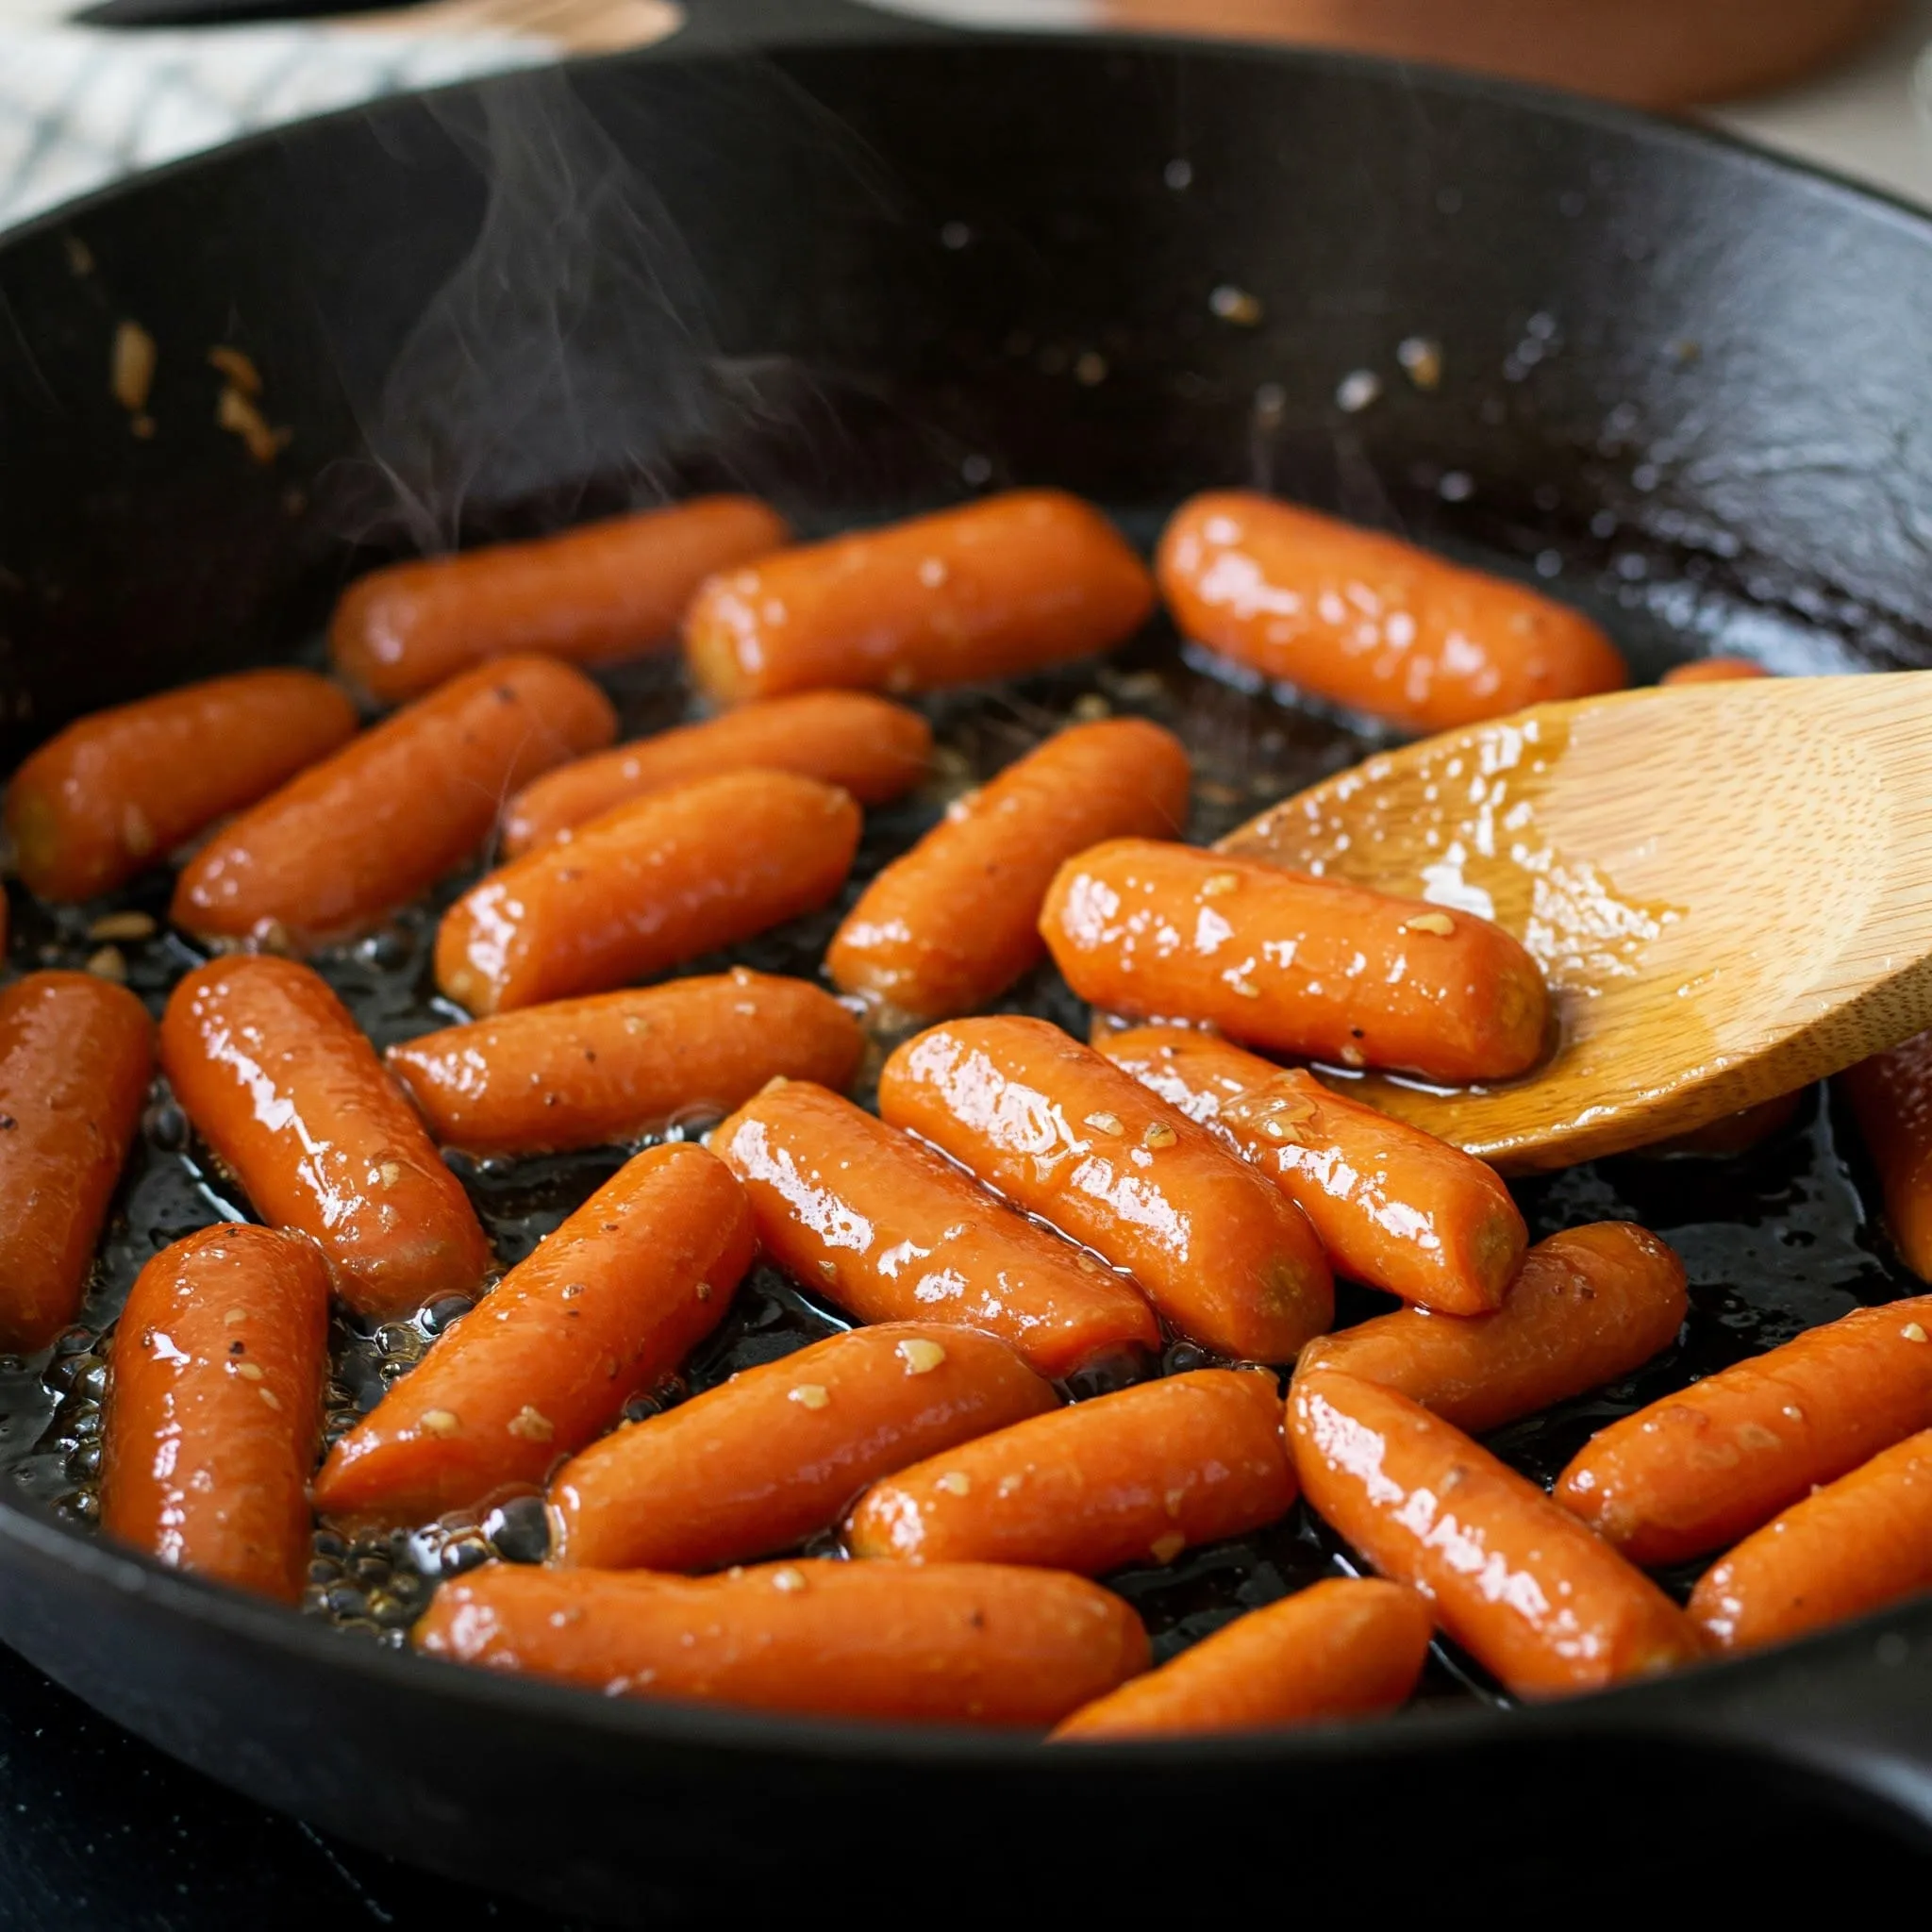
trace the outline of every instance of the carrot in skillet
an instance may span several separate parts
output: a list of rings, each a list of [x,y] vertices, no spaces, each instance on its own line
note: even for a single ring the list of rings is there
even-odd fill
[[[325,678],[298,670],[274,668],[210,679],[84,717],[39,748],[18,769],[7,788],[6,821],[22,879],[36,895],[52,900],[82,900],[115,889],[226,814],[249,806],[354,736],[357,713],[346,694]]]
[[[722,571],[699,590],[684,618],[684,646],[694,681],[720,702],[734,704],[818,687],[874,690],[901,693],[1013,676],[1109,648],[1140,627],[1155,603],[1153,581],[1140,560],[1096,509],[1062,491],[1019,490],[876,529],[777,552],[741,569]]]
[[[1632,1151],[1656,1158],[1685,1156],[1729,1158],[1749,1151],[1791,1123],[1804,1098],[1804,1089],[1750,1106],[1688,1132]]]
[[[1452,1083],[1506,1077],[1526,1071],[1541,1053],[1549,1004],[1535,959],[1508,934],[1484,919],[1228,855],[1140,839],[1120,839],[1083,853],[1061,867],[1047,893],[1040,927],[1064,977],[1079,996],[1111,1012],[1204,1022],[1241,1041],[1354,1067],[1389,1067]]]
[[[848,793],[791,773],[754,770],[726,774],[637,799],[578,827],[571,841],[538,849],[487,875],[444,914],[434,955],[439,987],[479,1016],[599,991],[641,979],[816,908],[835,896],[851,868],[860,831],[860,813]]]
[[[532,541],[504,543],[457,556],[399,563],[364,575],[342,593],[330,622],[332,662],[342,675],[385,704],[411,698],[489,658],[525,652],[589,664],[632,658],[671,640],[686,605],[706,576],[779,547],[791,537],[783,519],[759,501],[741,496],[712,496],[604,520]]]
[[[1481,1434],[1629,1373],[1674,1341],[1688,1308],[1684,1266],[1664,1241],[1630,1223],[1603,1223],[1558,1233],[1531,1248],[1495,1312],[1461,1319],[1407,1308],[1318,1339],[1301,1356],[1296,1373],[1339,1372],[1398,1392],[1470,1434]]]
[[[1451,563],[1406,541],[1248,491],[1220,491],[1194,497],[1178,508],[1160,539],[1156,569],[1162,593],[1182,632],[1249,669],[1421,734],[1450,729],[1544,702],[1618,690],[1627,682],[1626,666],[1601,629],[1579,613],[1516,583]]]
[[[1332,1372],[1298,1376],[1288,1398],[1289,1438],[1307,1501],[1383,1575],[1419,1590],[1432,1603],[1437,1624],[1517,1695],[1561,1696],[1692,1662],[1701,1650],[1698,1631],[1658,1588],[1541,1491],[1449,1424],[1393,1391]]]
[[[852,1496],[878,1478],[931,1454],[1055,1407],[1057,1396],[1004,1341],[972,1330],[909,1322],[860,1327],[735,1374],[727,1383],[597,1441],[555,1474],[550,1487],[551,1562],[593,1569],[705,1570],[785,1549],[834,1523]]]
[[[780,1074],[843,1090],[858,1073],[865,1043],[858,1022],[834,998],[805,981],[734,968],[724,974],[524,1008],[491,1020],[447,1028],[388,1048],[386,1058],[441,1144],[480,1155],[558,1152],[632,1140],[678,1121],[724,1114]]]
[[[1840,1076],[1862,1140],[1879,1176],[1887,1226],[1902,1261],[1918,1276],[1932,1282],[1932,1030],[1855,1066]]]
[[[579,1686],[604,1694],[691,1699],[789,1713],[1043,1729],[1148,1666],[1144,1627],[1128,1605],[1083,1578],[988,1565],[948,1565],[921,1570],[810,1560],[769,1565],[701,1578],[489,1564],[442,1587],[411,1634],[419,1653]]]
[[[1282,1437],[1280,1398],[1272,1371],[1197,1370],[1080,1402],[958,1446],[877,1482],[853,1507],[845,1536],[855,1557],[914,1562],[979,1561],[1027,1564],[1096,1575],[1129,1564],[1172,1563],[1185,1549],[1274,1523],[1294,1504],[1297,1487]]]
[[[1056,1729],[1050,1741],[1109,1741],[1165,1736],[1227,1734],[1385,1712],[1405,1703],[1419,1675],[1433,1634],[1429,1609],[1416,1591],[1379,1580],[1335,1578],[1323,1581],[1259,1610],[1244,1614],[1151,1673],[1135,1678],[1074,1713]]]
[[[1757,678],[1774,675],[1757,660],[1730,656],[1713,656],[1693,659],[1674,665],[1664,672],[1657,682],[1669,686]]]
[[[753,768],[788,771],[842,789],[868,807],[891,801],[923,780],[929,765],[932,728],[919,713],[866,692],[819,691],[757,704],[582,758],[540,777],[511,799],[504,817],[503,850],[513,858],[633,798],[728,773]]]
[[[239,1182],[263,1221],[308,1235],[320,1245],[337,1291],[355,1311],[376,1320],[406,1316],[443,1295],[474,1293],[491,1266],[490,1248],[468,1197],[345,1008],[320,975],[300,963],[265,956],[214,959],[183,977],[169,999],[159,1031],[162,1067],[188,1119]]]
[[[1527,1231],[1507,1186],[1488,1166],[1428,1133],[1332,1091],[1303,1070],[1284,1070],[1213,1035],[1184,1027],[1154,1026],[1094,1034],[1094,1047],[1158,1095],[1240,1151],[1306,1213],[1327,1254],[1342,1274],[1428,1307],[1458,1315],[1481,1314],[1498,1306],[1527,1245]]]
[[[140,1000],[125,989],[87,974],[54,971],[30,974],[0,992],[0,1351],[22,1354],[39,1350],[74,1320],[82,1301],[96,1241],[141,1116],[153,1069],[153,1025]]]
[[[752,1224],[742,1191],[725,1168],[700,1146],[674,1143],[636,1156],[436,1342],[419,1363],[333,1448],[314,1486],[317,1508],[341,1518],[416,1524],[513,1486],[541,1483],[555,1465],[608,1427],[630,1396],[664,1378],[720,1320],[753,1253]]]
[[[1045,1021],[1001,1015],[954,1022],[920,1034],[895,1050],[879,1077],[878,1107],[882,1118],[935,1145],[1026,1213],[1038,1216],[1130,1275],[1174,1331],[1224,1356],[1285,1363],[1334,1319],[1332,1277],[1314,1232],[1297,1207],[1206,1130],[1158,1099],[1128,1074]]]
[[[1932,1424],[1932,1295],[1857,1310],[1763,1355],[1737,1363],[1604,1428],[1574,1457],[1557,1483],[1556,1498],[1640,1564],[1678,1562],[1738,1541],[1820,1485],[1834,1481],[1882,1450]]]
[[[115,1330],[103,1434],[101,1528],[177,1568],[292,1604],[302,1593],[309,1557],[311,1522],[307,1487],[321,1441],[323,1391],[327,1374],[328,1276],[319,1250],[305,1238],[243,1224],[209,1227],[174,1243],[146,1263],[134,1284]]]
[[[893,1016],[930,1021],[984,1007],[1040,959],[1044,950],[1038,925],[1041,906],[1058,865],[1103,839],[1126,835],[1176,836],[1186,824],[1191,772],[1186,753],[1172,734],[1141,720],[1113,720],[1065,729],[954,808],[911,851],[877,874],[841,926],[827,954],[826,970],[841,990],[881,1003]]]
[[[944,1159],[851,1103],[809,1082],[775,1080],[713,1133],[709,1144],[745,1183],[763,1251],[779,1266],[863,1322],[917,1320],[981,1329],[1009,1342],[1037,1373],[1055,1380],[1159,1341],[1154,1313],[1138,1290],[1097,1261],[1005,1207]]]

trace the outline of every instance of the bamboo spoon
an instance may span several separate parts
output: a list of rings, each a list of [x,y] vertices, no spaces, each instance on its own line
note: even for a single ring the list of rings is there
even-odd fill
[[[1524,941],[1544,968],[1556,1011],[1552,1053],[1537,1073],[1492,1088],[1445,1091],[1395,1076],[1367,1075],[1353,1091],[1511,1171],[1558,1167],[1673,1137],[1840,1070],[1932,1024],[1932,672],[1679,686],[1549,705],[1375,758],[1266,811],[1223,841],[1225,850],[1490,915]]]

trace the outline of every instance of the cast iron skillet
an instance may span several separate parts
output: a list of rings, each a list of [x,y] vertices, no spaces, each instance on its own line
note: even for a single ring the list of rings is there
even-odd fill
[[[377,549],[516,532],[664,491],[726,480],[771,490],[811,525],[901,510],[991,481],[1053,480],[1146,517],[1204,484],[1245,480],[1614,591],[1642,671],[1717,634],[1787,664],[1932,664],[1932,223],[1871,196],[1689,130],[1477,81],[1325,58],[1124,41],[960,40],[824,0],[711,0],[679,39],[644,54],[378,107],[173,169],[18,233],[0,251],[0,748],[6,762],[75,712],[287,649],[313,627],[361,541]],[[876,1730],[597,1700],[420,1663],[135,1561],[0,1499],[0,1637],[105,1712],[231,1785],[365,1843],[558,1905],[635,1919],[721,1888],[777,1887],[799,1907],[853,1891],[908,1907],[1057,1896],[1070,1907],[1253,1902],[1338,1873],[1365,1899],[1501,1870],[1605,1869],[1627,1883],[1821,1802],[1932,1842],[1932,1603],[1747,1662],[1545,1710],[1434,1712],[1334,1734],[1071,1755],[974,1736]],[[216,424],[199,344],[242,342],[271,378],[263,410],[292,441],[264,467]],[[144,441],[107,388],[107,344],[121,317],[138,317],[162,346]],[[1432,391],[1398,375],[1393,345],[1414,335],[1441,344],[1444,375]],[[1360,368],[1381,378],[1372,408],[1341,409],[1337,386]]]

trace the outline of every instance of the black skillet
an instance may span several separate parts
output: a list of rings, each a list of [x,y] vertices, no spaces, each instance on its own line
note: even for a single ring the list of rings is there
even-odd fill
[[[68,716],[310,637],[343,571],[388,548],[525,530],[659,491],[729,480],[770,490],[811,525],[890,512],[1008,480],[1056,480],[1107,502],[1141,529],[1192,488],[1250,480],[1563,583],[1606,608],[1643,671],[1721,641],[1787,666],[1932,664],[1932,222],[1879,199],[1690,130],[1482,82],[1332,58],[1099,39],[967,40],[824,0],[710,0],[678,39],[644,53],[341,115],[171,170],[29,227],[0,247],[0,745],[7,761]],[[0,1498],[0,1637],[106,1713],[240,1790],[374,1847],[617,1919],[758,1891],[768,1909],[1009,1905],[1236,1907],[1334,1885],[1365,1902],[1558,1874],[1624,1887],[1728,1847],[1788,1843],[1786,1821],[1824,1806],[1932,1845],[1932,1603],[1753,1660],[1558,1707],[1498,1712],[1471,1702],[1339,1733],[1074,1756],[975,1736],[873,1730],[594,1699],[432,1666],[157,1570],[10,1496]],[[1749,1228],[1717,1210],[1683,1239],[1726,1289],[1709,1320],[1762,1338],[1907,1287],[1875,1235],[1816,1206],[1853,1192],[1817,1108]],[[292,439],[266,467],[215,423],[209,344],[242,345],[268,377],[262,410]],[[142,439],[108,389],[108,341],[131,317],[161,346]],[[1631,1181],[1585,1170],[1537,1208],[1543,1224],[1595,1218]],[[1435,388],[1403,374],[1399,342],[1441,345]],[[1830,1250],[1829,1289],[1807,1276],[1807,1241]],[[1672,1182],[1677,1203],[1730,1183]]]

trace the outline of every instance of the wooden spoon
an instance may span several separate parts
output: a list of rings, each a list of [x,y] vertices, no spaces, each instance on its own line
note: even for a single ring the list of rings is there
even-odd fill
[[[1348,1090],[1511,1171],[1557,1167],[1673,1137],[1846,1067],[1932,1024],[1932,672],[1688,685],[1551,705],[1379,756],[1270,809],[1222,841],[1226,850],[1488,915],[1522,939],[1544,968],[1556,1010],[1552,1052],[1537,1073],[1496,1087],[1448,1091],[1398,1076],[1369,1074]]]

